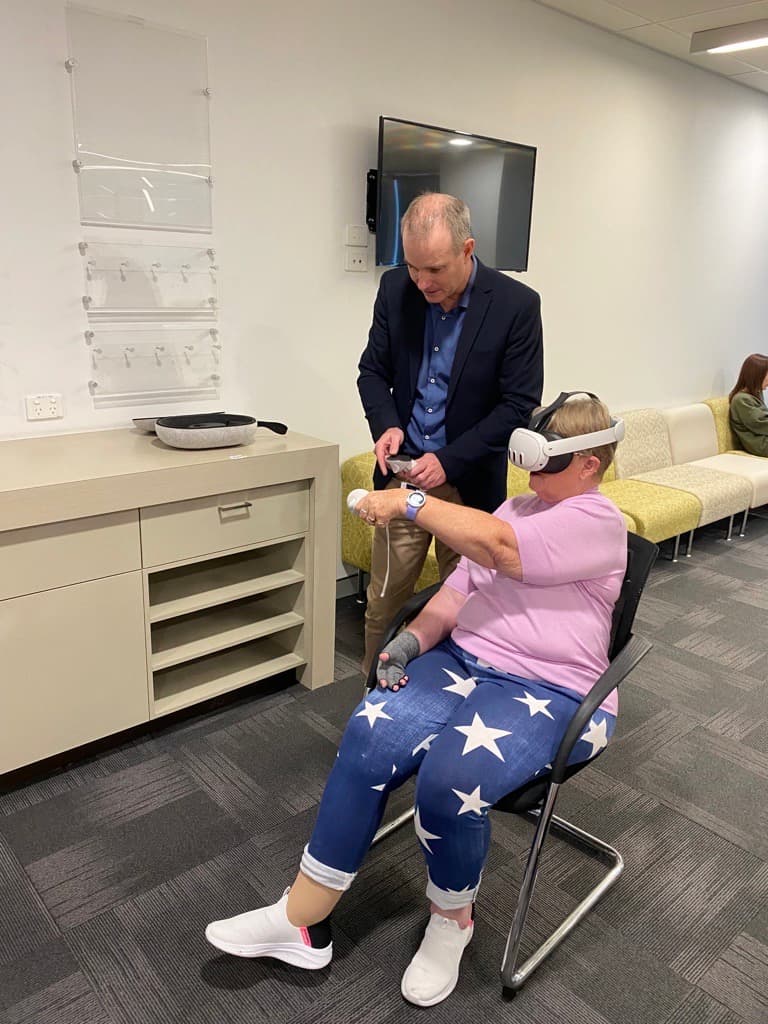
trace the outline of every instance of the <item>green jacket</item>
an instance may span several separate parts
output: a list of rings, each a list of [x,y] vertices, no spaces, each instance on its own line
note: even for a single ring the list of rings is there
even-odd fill
[[[732,429],[745,451],[754,455],[768,457],[768,409],[763,401],[745,392],[739,392],[732,398],[730,405],[730,421]]]

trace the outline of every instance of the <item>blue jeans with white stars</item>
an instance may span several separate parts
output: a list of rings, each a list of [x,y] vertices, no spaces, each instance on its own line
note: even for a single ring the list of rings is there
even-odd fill
[[[315,828],[302,858],[301,872],[321,884],[340,891],[350,887],[381,821],[389,794],[417,772],[415,829],[425,857],[428,874],[427,895],[440,909],[460,909],[475,900],[490,841],[489,808],[504,795],[528,782],[550,766],[570,720],[580,703],[580,696],[565,688],[504,674],[486,665],[448,639],[408,664],[409,683],[396,692],[379,688],[367,695],[351,715],[323,795]],[[599,709],[575,745],[569,763],[587,761],[606,745],[615,727],[615,717]]]

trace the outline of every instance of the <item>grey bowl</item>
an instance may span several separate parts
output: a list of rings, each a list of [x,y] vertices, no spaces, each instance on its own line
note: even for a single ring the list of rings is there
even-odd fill
[[[162,417],[157,420],[155,428],[158,437],[165,443],[173,447],[191,449],[217,448],[248,444],[253,440],[257,427],[263,427],[279,434],[285,434],[288,428],[285,424],[273,421],[257,421],[251,416],[223,413],[203,413],[182,416]]]
[[[194,449],[217,448],[247,444],[252,441],[256,430],[256,424],[226,425],[194,428],[165,426],[158,422],[155,429],[158,437],[166,444],[172,447],[186,449]]]
[[[137,430],[147,434],[155,434],[155,427],[158,417],[142,417],[140,418],[133,418],[133,423]]]

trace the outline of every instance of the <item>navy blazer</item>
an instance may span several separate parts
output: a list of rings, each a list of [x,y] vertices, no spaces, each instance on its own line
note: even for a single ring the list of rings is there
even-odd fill
[[[506,455],[509,436],[516,427],[527,425],[532,409],[541,403],[543,380],[543,346],[539,295],[527,286],[478,262],[476,277],[458,343],[449,382],[445,422],[447,445],[436,453],[450,483],[456,486],[465,504],[493,512],[506,498]],[[374,442],[390,427],[398,427],[406,433],[415,399],[418,375],[424,351],[424,332],[427,302],[410,278],[407,267],[387,271],[381,279],[367,345],[359,362],[358,388]],[[376,467],[373,487],[382,488],[388,480]]]

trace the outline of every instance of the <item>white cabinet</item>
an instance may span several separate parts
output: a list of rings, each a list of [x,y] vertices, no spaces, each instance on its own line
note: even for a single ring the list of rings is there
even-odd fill
[[[0,772],[10,770],[146,721],[148,714],[141,572],[135,571],[0,602],[0,649],[2,653],[2,711],[0,718]]]

